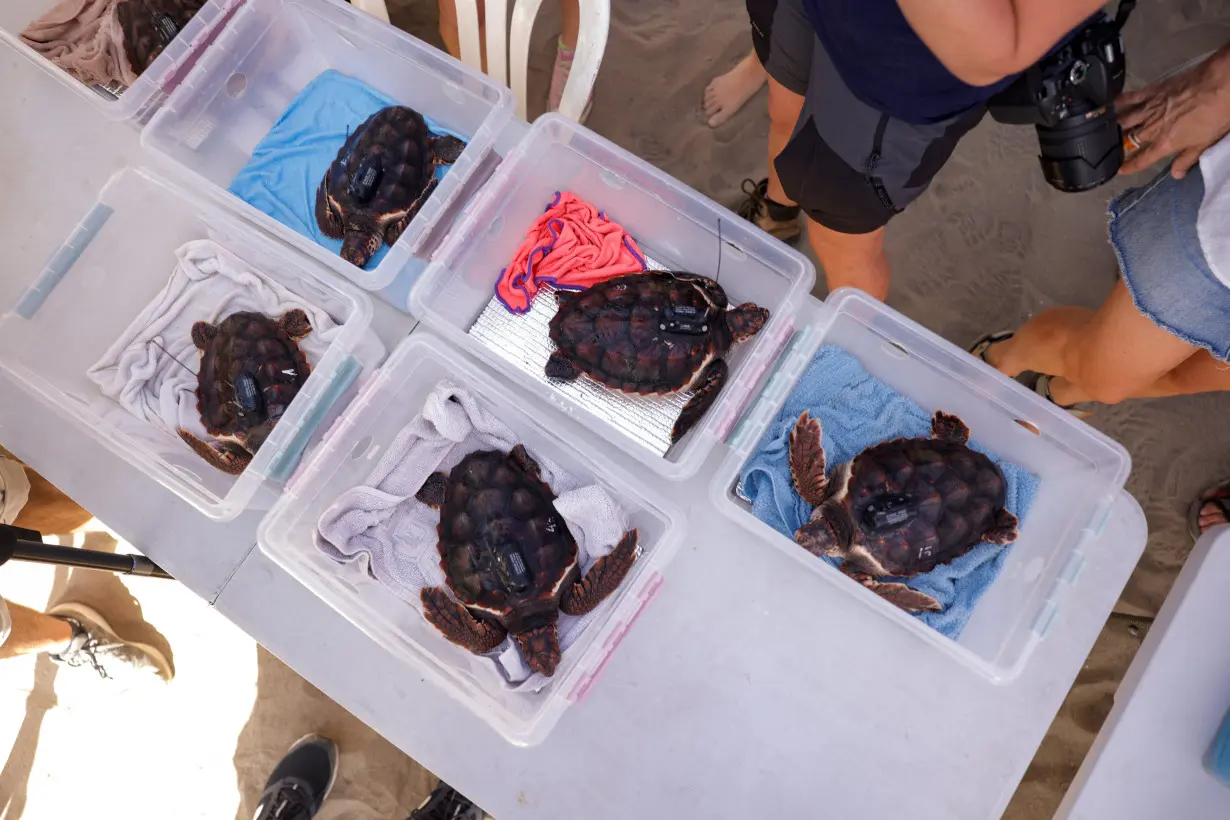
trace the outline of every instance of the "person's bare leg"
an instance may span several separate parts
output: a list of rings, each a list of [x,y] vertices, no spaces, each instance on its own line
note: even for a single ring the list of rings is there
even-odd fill
[[[804,96],[787,89],[770,76],[766,75],[769,89],[768,96],[768,108],[770,119],[770,125],[768,137],[768,178],[767,197],[780,205],[797,205],[785,193],[775,167],[775,159],[785,148],[791,137],[804,105]]]
[[[1020,328],[1010,340],[991,346],[986,359],[1003,373],[1013,377],[1026,370],[1052,375],[1051,394],[1056,403],[1064,406],[1086,401],[1113,404],[1127,398],[1158,394],[1153,386],[1192,357],[1198,349],[1157,326],[1136,309],[1124,284],[1119,280],[1104,303],[1096,312],[1076,307],[1062,307],[1043,311]]]
[[[844,234],[829,229],[808,218],[807,223],[809,241],[823,269],[830,292],[841,287],[854,287],[881,301],[885,301],[888,295],[890,274],[888,260],[884,250],[884,228],[865,234]]]
[[[560,0],[560,9],[562,24],[560,42],[565,49],[575,50],[579,33],[580,17],[579,0]]]
[[[713,79],[705,89],[703,99],[703,108],[709,127],[716,128],[725,123],[750,100],[765,83],[768,76],[753,49],[739,61],[737,65],[727,72]]]
[[[5,602],[13,625],[8,637],[0,647],[0,660],[42,652],[58,653],[68,648],[73,636],[73,626],[65,620],[48,615],[11,602]]]

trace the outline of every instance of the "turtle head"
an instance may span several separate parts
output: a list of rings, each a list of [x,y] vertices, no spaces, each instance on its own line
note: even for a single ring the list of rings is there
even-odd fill
[[[342,247],[340,253],[342,258],[360,268],[364,267],[384,242],[384,231],[374,218],[367,215],[356,215],[347,220],[344,231]]]
[[[728,311],[726,315],[727,324],[734,342],[742,342],[757,334],[766,324],[771,313],[767,310],[749,302]]]
[[[794,535],[795,541],[806,550],[817,556],[835,558],[845,557],[848,549],[833,522],[829,518],[826,510],[822,506],[811,519],[797,530]]]
[[[217,326],[205,321],[199,321],[194,323],[191,329],[191,337],[195,347],[201,350],[205,350],[213,339],[217,336],[219,330]]]

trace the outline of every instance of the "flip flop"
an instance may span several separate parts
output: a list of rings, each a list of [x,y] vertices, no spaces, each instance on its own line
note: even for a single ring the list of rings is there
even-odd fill
[[[1054,405],[1065,410],[1076,418],[1084,421],[1093,414],[1089,411],[1080,409],[1073,405],[1063,405],[1055,401],[1050,391],[1050,382],[1053,376],[1032,371],[1024,371],[1016,377],[1016,381],[1041,396]],[[991,347],[1014,337],[1014,331],[1003,330],[983,335],[968,348],[968,352],[978,357],[988,364],[991,364],[986,355]]]
[[[978,357],[988,364],[991,362],[985,357],[990,348],[996,344],[1009,340],[1014,337],[1014,331],[1002,330],[997,332],[986,334],[981,337],[977,340],[968,348],[968,352]]]
[[[1227,522],[1230,522],[1230,481],[1225,481],[1204,490],[1189,506],[1187,518],[1189,534],[1194,542],[1202,536],[1199,524],[1200,511],[1207,502],[1215,505]]]

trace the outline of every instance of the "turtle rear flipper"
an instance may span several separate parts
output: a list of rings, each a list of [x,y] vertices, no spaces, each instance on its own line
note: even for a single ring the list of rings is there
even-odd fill
[[[418,214],[422,207],[438,186],[439,180],[433,177],[420,195],[409,207],[403,216],[389,224],[385,231],[385,241],[391,248],[398,241],[410,223]]]
[[[237,444],[226,441],[220,441],[215,446],[202,440],[187,430],[179,429],[178,433],[182,440],[199,456],[215,468],[230,475],[241,475],[252,459],[252,455]]]
[[[638,536],[638,531],[634,529],[627,532],[612,552],[598,560],[590,569],[583,578],[565,589],[559,607],[565,614],[577,616],[587,614],[595,608],[621,584],[635,561]]]
[[[552,379],[567,381],[575,380],[581,375],[579,370],[570,358],[557,350],[551,354],[545,365],[545,375]]]
[[[328,193],[330,172],[327,171],[318,187],[315,206],[315,216],[318,226],[324,235],[333,239],[342,239],[344,235],[343,221],[341,215],[334,207]]]
[[[503,642],[508,633],[504,628],[492,622],[475,618],[466,607],[455,601],[443,590],[437,587],[425,587],[419,595],[424,608],[424,617],[443,634],[446,639],[476,654],[480,654],[493,650]]]
[[[549,624],[512,634],[512,637],[517,644],[527,664],[532,671],[548,676],[552,676],[561,659],[557,621],[552,620]]]
[[[438,509],[443,506],[446,497],[448,477],[444,472],[435,472],[430,475],[416,494],[416,499],[422,503],[434,509]]]
[[[932,421],[932,437],[937,440],[950,442],[963,445],[967,444],[970,438],[970,429],[961,419],[954,415],[937,410]]]
[[[450,135],[438,135],[428,139],[433,158],[437,164],[446,165],[452,165],[458,160],[468,144],[458,138]]]
[[[682,410],[673,427],[671,437],[672,445],[677,442],[696,424],[715,401],[728,375],[728,366],[723,359],[714,359],[701,372],[694,383],[693,395]]]
[[[993,528],[984,533],[982,541],[999,545],[1006,545],[1015,541],[1019,535],[1019,521],[1018,517],[1004,508],[997,511]]]

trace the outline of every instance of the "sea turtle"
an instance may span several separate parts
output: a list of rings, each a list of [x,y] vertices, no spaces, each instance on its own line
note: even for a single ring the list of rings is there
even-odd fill
[[[467,145],[455,136],[431,134],[422,115],[407,106],[391,106],[377,111],[348,136],[317,188],[315,218],[322,232],[331,238],[343,240],[340,256],[356,266],[363,268],[383,243],[394,244],[433,192],[438,182],[434,174],[437,166],[454,164]]]
[[[1002,472],[988,457],[966,446],[971,432],[958,417],[940,411],[933,416],[931,437],[901,438],[870,446],[826,476],[820,423],[803,411],[789,437],[789,462],[796,491],[813,509],[810,520],[795,532],[795,541],[816,555],[843,559],[841,570],[906,611],[941,611],[939,601],[902,583],[877,581],[882,576],[910,578],[952,561],[983,541],[1005,546],[1018,538],[1018,518],[1005,509],[1006,482]]]
[[[123,45],[125,56],[136,75],[141,75],[188,23],[204,4],[205,0],[120,0],[116,7],[116,15],[123,37]]]
[[[425,616],[449,640],[477,654],[496,649],[510,633],[531,670],[550,677],[561,659],[557,628],[559,612],[578,616],[588,613],[616,589],[628,573],[636,557],[637,530],[628,531],[611,553],[601,558],[581,578],[577,544],[553,502],[555,494],[541,478],[539,466],[521,444],[508,453],[485,450],[470,453],[446,475],[440,471],[430,476],[415,497],[440,511],[438,550],[450,595],[442,587],[425,587],[420,594]]]
[[[558,309],[549,326],[550,340],[557,346],[544,367],[548,378],[571,381],[583,374],[611,388],[634,394],[670,394],[690,387],[694,392],[673,426],[672,443],[678,441],[696,423],[716,399],[729,370],[723,356],[736,344],[761,331],[769,317],[769,310],[748,302],[729,310],[725,292],[714,279],[686,272],[649,271],[614,277],[580,292],[556,291]]]
[[[296,342],[312,330],[307,314],[302,309],[292,309],[275,321],[259,313],[242,311],[233,313],[216,325],[203,321],[194,323],[191,332],[193,342],[201,353],[196,394],[201,421],[215,442],[209,444],[181,427],[179,436],[200,456],[216,468],[234,476],[242,473],[309,377],[310,367]]]

